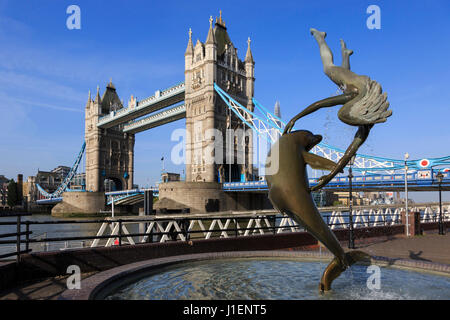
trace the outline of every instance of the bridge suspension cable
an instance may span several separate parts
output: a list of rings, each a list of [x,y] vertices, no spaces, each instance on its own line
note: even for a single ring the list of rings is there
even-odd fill
[[[50,193],[45,190],[38,184],[36,184],[36,186],[38,190],[41,195],[48,199],[57,198],[61,197],[62,193],[66,191],[71,181],[74,177],[77,171],[79,165],[83,157],[84,151],[85,153],[86,142],[83,142],[83,144],[79,153],[74,163],[69,172],[63,181],[54,192]]]

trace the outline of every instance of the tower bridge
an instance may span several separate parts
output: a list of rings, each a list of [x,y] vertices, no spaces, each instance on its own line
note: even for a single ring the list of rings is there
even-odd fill
[[[184,118],[187,133],[185,158],[186,164],[186,181],[168,182],[159,185],[159,197],[169,199],[176,204],[182,204],[190,208],[192,212],[204,211],[208,208],[219,210],[253,209],[268,201],[263,191],[267,189],[260,170],[256,170],[254,157],[259,151],[256,139],[264,138],[273,143],[279,136],[285,125],[281,118],[267,110],[254,97],[255,68],[250,39],[248,39],[245,57],[241,59],[228,33],[225,21],[221,15],[214,21],[211,16],[205,42],[198,40],[194,43],[190,29],[185,55],[185,80],[169,88],[158,90],[148,98],[138,100],[132,96],[125,107],[111,80],[101,96],[99,87],[93,100],[90,93],[85,108],[85,141],[81,153],[85,153],[86,192],[70,192],[70,182],[80,163],[79,156],[65,181],[57,191],[51,194],[40,188],[43,198],[42,202],[61,202],[54,209],[60,212],[79,210],[83,212],[100,212],[105,206],[106,182],[114,184],[116,190],[134,190],[134,152],[135,134]],[[354,179],[355,188],[395,188],[399,189],[401,178],[398,172],[408,167],[408,182],[419,190],[435,189],[435,169],[450,165],[450,157],[406,161],[358,154],[352,170],[361,172],[361,176]],[[226,136],[227,129],[242,128],[246,139],[231,141],[231,159],[226,159],[226,144],[221,145],[208,135],[208,130],[214,129]],[[321,142],[311,151],[336,162],[343,156],[344,151]],[[348,183],[344,177],[336,177],[327,187],[336,190],[346,190]],[[210,160],[216,156],[216,151],[224,154],[222,163]],[[446,173],[443,184],[450,188],[450,177]],[[142,192],[123,192],[132,195],[139,200]]]
[[[162,109],[177,103],[184,101],[185,91],[185,85],[183,81],[182,83],[161,91],[160,90],[156,91],[154,95],[141,101],[137,101],[132,96],[127,107],[123,107],[117,110],[112,110],[106,115],[99,116],[97,124],[97,128],[107,129],[134,121],[140,117]]]

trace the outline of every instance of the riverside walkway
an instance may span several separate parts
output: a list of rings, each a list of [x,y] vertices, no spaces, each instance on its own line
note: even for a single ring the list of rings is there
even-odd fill
[[[442,235],[438,235],[437,232],[408,238],[402,236],[395,236],[388,240],[359,245],[357,248],[373,256],[382,256],[390,258],[407,259],[446,264],[450,265],[450,234]]]
[[[423,235],[407,238],[403,235],[375,238],[363,241],[356,241],[356,248],[374,256],[379,256],[397,259],[406,259],[416,261],[429,262],[450,265],[450,234],[440,235],[434,232],[429,232]],[[42,299],[46,300],[51,299],[57,299],[60,294],[66,290],[66,282],[67,276],[59,276],[61,277],[48,278],[36,283],[24,284],[11,290],[0,292],[0,300],[15,300]],[[83,280],[97,272],[89,272],[81,275]],[[347,242],[342,242],[343,247],[346,248]],[[312,250],[320,250],[317,247]]]

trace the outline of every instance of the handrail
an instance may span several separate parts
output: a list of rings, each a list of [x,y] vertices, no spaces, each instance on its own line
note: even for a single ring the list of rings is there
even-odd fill
[[[26,243],[26,249],[24,250],[21,249],[21,243],[23,243],[21,238],[22,234],[26,236],[26,241],[30,240],[29,239],[29,235],[33,233],[29,229],[29,225],[25,222],[26,227],[26,231],[24,232],[21,231],[21,227],[23,223],[21,220],[21,217],[26,216],[31,216],[31,213],[6,212],[0,213],[0,217],[17,217],[16,223],[16,232],[0,234],[0,238],[15,237],[17,238],[14,240],[4,240],[0,241],[0,243],[5,242],[12,244],[16,244],[16,251],[0,255],[0,259],[2,259],[13,256],[16,256],[16,262],[19,263],[21,258],[21,255],[27,253],[31,251]]]
[[[251,214],[247,212],[241,215],[233,214],[226,216],[213,215],[209,216],[171,216],[161,217],[155,216],[110,218],[90,220],[75,220],[37,221],[30,220],[21,221],[21,216],[31,214],[15,214],[18,218],[16,222],[8,221],[0,221],[0,225],[12,225],[17,224],[17,231],[4,234],[0,234],[0,238],[15,237],[17,239],[5,240],[0,240],[0,244],[16,244],[16,252],[1,254],[0,259],[16,255],[19,262],[20,256],[25,253],[31,252],[29,245],[35,243],[44,243],[83,240],[101,240],[118,239],[119,246],[123,244],[122,239],[133,237],[146,237],[147,242],[151,242],[153,236],[160,237],[166,236],[166,240],[173,241],[179,238],[187,240],[193,235],[209,233],[214,237],[219,237],[225,232],[229,232],[235,236],[246,235],[250,231],[259,233],[265,230],[270,230],[275,234],[280,229],[290,229],[296,232],[303,230],[302,226],[294,222],[282,225],[281,220],[289,217],[273,211]],[[100,224],[112,225],[114,229],[119,227],[118,234],[99,234],[88,236],[54,237],[38,239],[30,239],[30,226],[37,225],[82,224]],[[360,212],[352,216],[361,220],[353,220],[355,228],[361,228],[398,225],[402,223],[400,215],[397,211],[393,213],[376,213],[378,214]],[[145,232],[130,233],[126,231],[122,233],[122,226],[134,223],[162,223],[176,223],[177,227],[161,229],[157,232],[152,229]],[[331,229],[348,225],[348,212],[337,210],[330,214],[321,214],[324,220]],[[211,225],[216,222],[220,224],[225,220],[234,221],[234,227],[227,224],[220,226],[220,229],[191,230],[190,224],[194,221],[210,221]],[[436,222],[437,214],[424,212],[421,222]],[[272,221],[265,226],[261,223],[248,224],[245,228],[237,225],[253,220]],[[21,231],[21,226],[25,224],[27,231]],[[21,244],[26,244],[25,250],[21,248]],[[448,216],[444,220],[449,221]],[[20,238],[25,235],[25,239]]]

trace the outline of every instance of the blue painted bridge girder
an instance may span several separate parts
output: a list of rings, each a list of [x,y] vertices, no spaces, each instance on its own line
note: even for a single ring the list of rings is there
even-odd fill
[[[404,191],[405,185],[405,174],[394,174],[392,175],[378,175],[356,176],[352,178],[352,189],[355,191]],[[439,186],[436,179],[426,178],[421,178],[419,173],[408,173],[408,177],[407,182],[409,191],[431,191],[438,190]],[[259,181],[235,182],[223,183],[223,189],[227,192],[235,192],[268,191],[267,181]],[[322,190],[339,192],[342,191],[348,191],[349,187],[349,177],[336,177],[326,185]],[[450,172],[445,172],[441,186],[443,191],[450,191]],[[309,179],[309,184],[311,187],[317,184],[318,179]]]
[[[62,201],[63,199],[62,195],[61,197],[50,198],[46,199],[41,199],[36,201],[37,204],[40,205],[47,205],[56,204]]]
[[[158,187],[152,187],[145,189],[137,189],[125,190],[110,192],[105,192],[106,200],[106,205],[111,205],[114,200],[114,205],[132,205],[144,201],[144,192],[149,190],[153,191],[154,196],[159,196],[159,191]]]
[[[352,180],[352,187],[354,191],[404,191],[405,185],[404,174],[395,174],[393,175],[379,175],[355,176]],[[267,182],[265,180],[261,181],[233,182],[226,182],[222,184],[224,192],[259,192],[263,193],[268,192]],[[127,190],[105,193],[108,198],[107,204],[110,205],[114,196],[114,203],[118,205],[129,204],[134,204],[143,201],[144,190],[134,189],[132,190]],[[436,179],[421,178],[419,173],[408,173],[408,191],[434,191],[438,189],[438,185]],[[348,177],[336,177],[322,189],[324,190],[337,192],[348,191],[349,187],[349,181]],[[445,172],[442,184],[442,190],[450,191],[450,172]],[[309,179],[309,183],[311,187],[317,184],[317,179]],[[158,190],[156,187],[151,189],[157,195]]]

